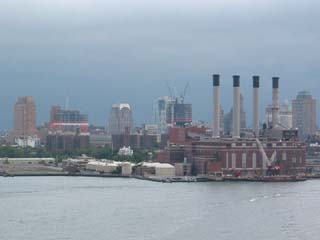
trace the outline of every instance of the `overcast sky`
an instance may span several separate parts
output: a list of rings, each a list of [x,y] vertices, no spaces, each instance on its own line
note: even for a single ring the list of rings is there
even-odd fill
[[[319,101],[320,83],[320,33],[319,29],[320,17],[320,0],[205,0],[199,1],[179,0],[34,0],[0,0],[0,130],[11,129],[13,120],[13,106],[18,96],[31,95],[35,98],[38,114],[38,125],[47,122],[51,105],[57,104],[64,105],[66,97],[70,97],[70,107],[89,114],[90,123],[105,125],[112,103],[127,102],[132,105],[136,124],[152,121],[152,100],[160,96],[168,95],[167,84],[181,90],[188,81],[190,86],[185,100],[193,104],[194,119],[211,121],[212,111],[212,73],[221,73],[222,105],[226,112],[230,110],[232,102],[232,75],[237,74],[241,75],[241,90],[244,95],[248,120],[251,124],[252,75],[260,75],[262,91],[261,108],[271,102],[271,76],[280,76],[281,98],[290,100],[301,90],[309,90]]]

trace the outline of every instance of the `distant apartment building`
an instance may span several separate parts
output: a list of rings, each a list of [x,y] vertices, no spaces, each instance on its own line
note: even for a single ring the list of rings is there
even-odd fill
[[[129,104],[125,103],[120,103],[122,104],[114,104],[112,107],[108,121],[108,127],[110,134],[114,135],[127,133],[125,132],[131,133],[134,131],[134,127],[133,116],[132,110]]]
[[[49,134],[47,137],[46,142],[46,146],[49,151],[56,152],[63,152],[77,150],[84,149],[88,149],[90,146],[90,138],[89,134],[77,134],[63,133],[59,133]]]
[[[288,101],[286,101],[280,106],[279,117],[280,127],[282,127],[284,129],[292,129],[293,124],[292,119],[292,107],[290,106]],[[265,111],[265,113],[266,123],[268,128],[272,126],[272,105],[268,105]]]
[[[111,146],[112,144],[112,140],[110,135],[106,134],[94,134],[90,133],[90,137],[89,138],[90,142],[90,146],[93,147],[100,147]]]
[[[56,132],[58,131],[62,132],[79,133],[88,133],[89,131],[88,115],[84,114],[81,114],[79,111],[75,110],[64,110],[59,106],[53,106],[51,110],[50,117],[49,130],[52,131]]]
[[[19,97],[14,107],[14,131],[13,131],[15,136],[32,136],[36,134],[37,133],[36,122],[36,106],[31,96],[28,96],[24,97]]]
[[[46,140],[46,145],[49,151],[71,151],[77,149],[85,149],[89,147],[90,140],[89,126],[88,119],[88,115],[82,114],[77,110],[71,110],[63,109],[59,106],[52,106],[50,114],[50,122],[48,128],[48,134]]]
[[[112,135],[112,147],[116,149],[118,149],[124,146],[129,146],[135,149],[148,149],[156,147],[159,145],[159,139],[157,135],[137,134],[121,134],[117,135]]]
[[[296,98],[292,102],[293,127],[298,129],[299,135],[300,137],[304,138],[308,136],[316,134],[317,128],[317,120],[316,101],[311,95],[309,92],[305,91],[300,91],[302,92],[299,92]]]
[[[152,135],[157,135],[159,131],[158,129],[158,125],[154,124],[144,124],[143,127],[143,131],[145,134]]]

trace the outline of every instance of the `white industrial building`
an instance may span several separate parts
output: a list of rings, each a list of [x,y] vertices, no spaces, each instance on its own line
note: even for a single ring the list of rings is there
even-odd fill
[[[119,162],[106,160],[102,161],[98,161],[94,160],[88,162],[85,167],[86,170],[104,173],[112,173],[118,170],[120,166],[121,170],[121,174],[126,176],[131,175],[132,171],[132,164],[128,162]]]
[[[112,172],[117,170],[118,166],[119,165],[112,162],[108,162],[94,161],[89,161],[86,165],[86,170],[96,171],[97,172],[112,173]]]
[[[121,171],[122,169],[121,173],[122,175],[126,175],[127,176],[132,174],[132,164],[129,162],[124,162],[122,163],[121,164]]]
[[[145,170],[141,170],[143,171],[155,173],[154,174],[154,176],[159,177],[170,177],[175,176],[175,168],[173,165],[166,163],[154,163],[144,162],[140,164],[140,167]],[[143,173],[142,175],[144,175]],[[149,171],[148,170],[149,168]]]

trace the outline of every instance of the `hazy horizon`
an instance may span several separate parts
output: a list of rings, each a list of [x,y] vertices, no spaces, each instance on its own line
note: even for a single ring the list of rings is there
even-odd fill
[[[319,90],[320,34],[316,23],[320,21],[318,12],[320,2],[313,0],[308,1],[286,0],[282,1],[268,0],[257,1],[250,0],[210,1],[206,0],[201,2],[176,0],[152,1],[140,0],[136,1],[122,0],[115,2],[99,0],[86,1],[82,0],[30,0],[26,2],[3,0],[0,4],[0,62],[1,66],[0,77],[1,81],[0,98],[0,130],[10,130],[13,125],[13,107],[18,97],[28,95],[33,96],[37,107],[37,125],[48,122],[51,105],[59,105],[64,106],[66,98],[70,97],[70,108],[88,114],[90,123],[104,126],[112,104],[122,102],[129,102],[133,108],[136,125],[152,121],[152,104],[154,99],[169,94],[167,85],[182,90],[188,81],[190,84],[185,101],[193,104],[193,118],[210,122],[212,117],[212,84],[211,75],[218,72],[221,76],[221,97],[223,109],[228,112],[232,106],[232,75],[241,75],[241,90],[245,99],[245,109],[247,113],[247,123],[251,125],[252,91],[252,75],[261,75],[261,122],[266,104],[271,103],[271,77],[280,76],[281,103],[284,99],[292,100],[300,90],[307,90],[317,99],[319,108]]]

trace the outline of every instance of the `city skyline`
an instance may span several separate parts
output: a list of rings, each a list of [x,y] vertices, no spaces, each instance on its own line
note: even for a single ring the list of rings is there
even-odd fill
[[[160,96],[168,95],[167,84],[181,89],[187,82],[191,83],[185,100],[192,103],[194,116],[205,121],[211,121],[211,91],[209,85],[211,74],[217,72],[221,74],[221,100],[223,109],[230,109],[232,103],[229,97],[232,84],[231,76],[236,74],[241,76],[241,90],[245,98],[245,107],[249,126],[251,117],[251,103],[246,100],[251,94],[251,75],[259,75],[261,79],[261,107],[269,104],[271,77],[279,75],[281,82],[281,94],[284,99],[292,100],[300,90],[307,90],[319,101],[319,88],[317,83],[320,77],[317,64],[320,60],[319,47],[319,33],[314,22],[320,20],[316,9],[320,4],[316,1],[263,1],[253,4],[248,1],[203,1],[201,6],[191,1],[163,1],[151,4],[143,1],[134,4],[127,0],[114,3],[98,0],[88,2],[71,0],[63,5],[63,1],[46,1],[42,3],[32,0],[25,3],[14,1],[1,1],[0,6],[0,17],[1,27],[0,61],[2,68],[0,75],[2,86],[0,90],[0,110],[4,113],[0,117],[0,130],[8,130],[12,128],[12,105],[19,96],[31,95],[37,104],[38,116],[37,123],[48,122],[48,110],[53,105],[62,104],[68,96],[71,100],[71,106],[89,114],[91,123],[104,126],[111,106],[115,102],[129,102],[134,110],[136,124],[152,121],[152,101]],[[126,4],[127,8],[123,9],[121,4]]]
[[[243,86],[242,82],[244,82],[240,75],[241,85],[240,90],[242,98],[243,110],[247,112],[244,120],[248,123],[248,127],[252,127],[252,110],[249,108],[252,104],[251,100],[252,96],[248,95],[250,96],[243,97],[244,91],[242,91],[244,87]],[[134,119],[139,119],[136,121],[134,126],[138,126],[142,125],[146,123],[154,123],[152,100],[151,102],[151,107],[145,112],[149,113],[148,120],[140,118],[133,110],[133,115]],[[92,112],[87,113],[89,117],[89,124],[94,125],[105,126],[107,123],[110,116],[110,112],[106,111],[106,115],[104,119],[95,120],[91,120],[90,115],[93,115]],[[42,126],[42,125],[50,123],[50,109],[56,105],[50,105],[49,109],[47,109],[46,117],[44,117],[44,121],[39,121],[38,115],[44,115],[37,111],[36,120],[38,126]],[[319,114],[319,107],[317,95],[315,96],[311,94],[313,98],[317,101],[316,108],[316,114],[317,124],[319,124],[320,120],[318,116]],[[280,97],[280,102],[290,101],[288,102],[291,107],[291,102],[300,91],[296,92],[298,93],[293,94],[293,98],[291,99]],[[9,124],[6,124],[10,127],[5,129],[1,123],[0,127],[0,131],[9,131],[13,129],[13,123]],[[224,96],[222,96],[222,100],[221,105],[225,112],[226,111],[224,107],[229,108],[229,109],[233,107],[231,102],[228,106],[223,102]],[[260,122],[263,123],[266,121],[265,117],[265,113],[263,110],[260,114]],[[204,121],[210,124],[212,120],[211,120],[209,116],[209,119],[204,119],[196,118],[192,120],[198,121],[196,120]],[[76,104],[71,103],[71,108],[78,109],[82,112],[81,107],[74,107]],[[262,105],[263,109],[267,108],[271,103],[271,99],[267,105]],[[66,97],[66,104],[70,105],[70,98]],[[206,109],[212,108],[209,111],[213,111],[212,107],[209,103],[205,103],[208,104]],[[280,92],[283,92],[282,86],[282,82],[280,82]],[[36,100],[34,100],[35,104],[38,108]],[[221,88],[222,92],[227,92]],[[230,88],[228,93],[231,94]],[[266,87],[264,86],[261,88],[263,89]],[[313,91],[306,91],[311,93]],[[110,108],[114,103],[109,106]],[[168,96],[169,94],[162,96]],[[134,110],[134,106],[131,108]],[[31,96],[33,99],[35,97]],[[190,102],[192,105],[194,103]],[[249,92],[249,94],[253,94]],[[18,98],[22,96],[18,96]],[[260,105],[263,103],[259,103]],[[9,126],[12,125],[12,127]]]

